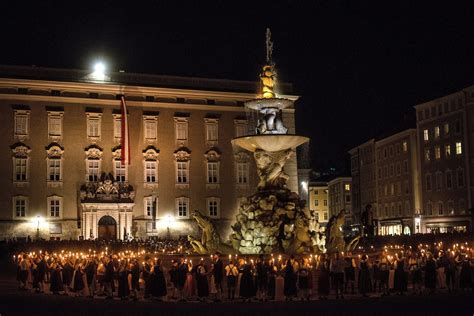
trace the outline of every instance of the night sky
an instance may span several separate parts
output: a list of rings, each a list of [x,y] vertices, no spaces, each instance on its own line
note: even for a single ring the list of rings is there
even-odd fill
[[[90,69],[95,60],[104,59],[109,69],[143,73],[254,80],[265,60],[265,27],[271,27],[274,43],[274,56],[280,80],[293,82],[296,95],[302,95],[297,107],[298,133],[311,137],[312,168],[319,169],[333,168],[348,173],[348,150],[366,140],[415,126],[413,106],[474,84],[474,3],[469,1],[276,1],[255,3],[242,1],[128,1],[128,6],[121,6],[119,1],[43,1],[2,1],[0,5],[0,32],[1,36],[0,65],[31,65],[68,68]]]

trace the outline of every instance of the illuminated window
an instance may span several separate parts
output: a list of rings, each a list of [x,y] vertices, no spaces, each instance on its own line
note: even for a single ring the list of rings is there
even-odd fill
[[[346,184],[344,185],[345,191],[350,191],[350,184]]]
[[[177,217],[180,218],[188,218],[189,214],[189,198],[183,197],[181,197],[176,199],[176,209]]]
[[[404,141],[402,145],[403,151],[405,154],[408,150],[408,148],[407,141]]]
[[[462,143],[460,142],[456,142],[456,155],[461,155],[462,153]]]
[[[435,149],[434,153],[435,151],[435,159],[437,159],[437,160],[441,158],[441,155],[440,146],[435,146],[434,150]]]
[[[326,212],[324,212],[323,215],[324,220],[327,221],[328,219],[328,213]]]
[[[424,156],[426,162],[429,162],[431,160],[431,156],[430,149],[425,149]]]
[[[446,144],[445,147],[445,157],[448,158],[451,156],[451,146],[448,144]]]
[[[13,199],[13,214],[14,218],[25,218],[28,212],[28,197],[24,196],[15,196]]]
[[[156,208],[155,212],[155,216],[159,215],[158,214],[158,198],[157,198],[154,200],[152,196],[149,196],[144,198],[144,213],[145,217],[151,218],[153,215],[153,209]]]
[[[207,208],[209,216],[209,217],[214,218],[218,218],[220,214],[220,199],[215,197],[211,197],[206,199]]]
[[[428,129],[424,129],[423,131],[423,135],[424,141],[429,141],[429,133]]]
[[[448,136],[450,131],[449,124],[449,123],[444,123],[444,135],[447,136]]]
[[[439,126],[436,126],[434,129],[434,135],[435,139],[439,139],[440,135],[440,130]]]

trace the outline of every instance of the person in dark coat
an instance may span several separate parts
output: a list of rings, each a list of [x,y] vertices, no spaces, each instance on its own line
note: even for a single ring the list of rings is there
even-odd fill
[[[351,294],[354,294],[355,280],[355,264],[351,254],[349,252],[344,259],[345,263],[344,272],[344,276],[345,280],[344,285],[344,293],[347,294],[348,287],[352,288],[351,289]]]
[[[309,289],[309,283],[310,269],[309,264],[307,261],[307,259],[303,259],[297,273],[298,277],[298,290],[300,291],[301,299],[302,300],[307,299],[305,300],[310,300]]]
[[[206,299],[209,295],[209,285],[207,277],[207,271],[204,265],[202,259],[199,264],[195,267],[195,272],[194,270],[195,276],[196,284],[198,299],[200,301],[205,301]]]
[[[140,266],[137,260],[133,259],[131,263],[130,273],[131,275],[131,295],[133,299],[133,300],[137,301],[138,299],[138,295],[140,288],[139,284],[140,274]]]
[[[271,300],[275,300],[276,282],[277,270],[278,270],[276,265],[274,259],[268,259],[267,264],[269,266],[268,275],[268,286],[267,295]]]
[[[319,299],[327,299],[330,289],[330,283],[329,266],[329,262],[326,258],[324,254],[320,256],[317,268],[317,275],[318,281],[317,279],[318,291]]]
[[[143,269],[142,273],[145,286],[144,298],[146,299],[150,297],[151,293],[151,283],[150,278],[151,274],[152,266],[149,261],[150,261],[150,259],[147,255],[145,258],[144,266],[143,264]]]
[[[89,288],[89,297],[93,297],[95,293],[95,287],[96,277],[97,265],[95,259],[90,259],[92,260],[89,260],[85,268],[86,277],[87,281],[87,284]]]
[[[470,261],[467,255],[464,255],[464,257],[461,263],[461,268],[460,272],[459,279],[460,288],[464,291],[472,287],[472,281],[473,283],[472,276],[472,269]]]
[[[284,294],[286,298],[286,300],[291,300],[295,297],[297,296],[297,270],[294,258],[292,255],[291,258],[287,260],[286,265],[284,271]]]
[[[252,267],[250,264],[246,263],[243,267],[239,290],[240,296],[243,300],[244,301],[249,301],[249,303],[251,299],[255,294],[255,288],[254,284],[252,271]]]
[[[130,272],[127,261],[124,260],[120,262],[120,263],[118,271],[118,296],[121,300],[125,300],[129,298],[130,292],[129,284],[128,280]]]
[[[110,256],[107,260],[105,266],[104,283],[104,287],[106,291],[107,297],[105,298],[109,299],[113,299],[113,288],[115,269],[112,256]]]
[[[430,254],[425,264],[425,288],[429,290],[430,294],[434,292],[436,288],[436,276],[437,272],[436,267],[436,262],[431,254]]]
[[[73,289],[75,293],[76,291],[76,296],[80,296],[81,295],[85,285],[84,284],[84,280],[83,278],[84,274],[83,269],[81,263],[76,263],[76,265],[74,273],[74,281],[73,279],[74,284]]]
[[[371,292],[371,288],[372,282],[371,284],[370,269],[368,259],[366,255],[362,255],[361,260],[359,267],[359,292],[363,295],[361,296],[367,297],[369,292]]]
[[[257,295],[260,301],[266,301],[266,296],[268,291],[269,273],[270,268],[269,264],[265,261],[262,255],[261,255],[257,261],[256,266],[256,275]]]
[[[40,293],[44,293],[44,283],[45,277],[47,270],[47,266],[46,261],[43,255],[40,255],[40,257],[37,261],[36,266],[36,270],[34,276],[33,283],[36,288],[36,292]]]
[[[50,291],[54,294],[61,294],[59,293],[63,291],[64,286],[63,285],[62,277],[61,268],[60,264],[54,261],[51,265],[50,268],[51,266]]]
[[[185,301],[184,294],[184,287],[186,282],[188,270],[188,265],[184,260],[182,257],[179,260],[176,271],[175,284],[175,286],[178,292],[179,301]]]
[[[222,294],[223,290],[222,284],[224,273],[224,266],[219,252],[217,252],[214,257],[214,261],[212,273],[214,280],[215,286],[217,291],[216,296],[216,301],[220,301],[221,299]]]
[[[453,290],[455,286],[456,264],[454,256],[452,253],[448,252],[446,256],[445,274],[446,278],[446,286],[448,287],[448,291],[450,294]]]
[[[397,293],[397,294],[401,295],[405,293],[407,289],[407,280],[406,273],[404,268],[405,266],[405,262],[403,258],[399,258],[397,254],[397,258],[395,262],[394,284],[394,289]]]
[[[167,289],[165,277],[163,272],[161,259],[157,259],[151,271],[150,278],[149,276],[150,284],[151,296],[156,300],[161,301],[167,294]]]
[[[64,288],[65,293],[66,295],[69,291],[72,280],[73,272],[74,274],[74,269],[71,263],[68,259],[64,259],[64,262],[62,272],[62,280]]]

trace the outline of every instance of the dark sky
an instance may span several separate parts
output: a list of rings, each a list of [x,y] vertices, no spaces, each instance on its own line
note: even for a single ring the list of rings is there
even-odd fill
[[[271,27],[275,44],[274,56],[281,80],[293,82],[295,91],[301,98],[297,105],[298,133],[311,137],[312,167],[318,169],[334,167],[340,170],[347,167],[347,150],[372,137],[390,133],[414,124],[414,105],[474,84],[474,5],[472,1],[296,1],[129,1],[122,7],[119,1],[22,1],[3,1],[0,5],[0,64],[31,65],[72,68],[89,68],[95,60],[103,58],[111,69],[132,72],[254,80],[265,60],[264,36],[266,27]]]

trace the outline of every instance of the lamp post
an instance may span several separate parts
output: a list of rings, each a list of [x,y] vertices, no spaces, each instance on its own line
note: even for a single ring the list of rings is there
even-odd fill
[[[36,218],[37,226],[37,235],[36,237],[38,241],[40,237],[40,217],[39,214]]]

